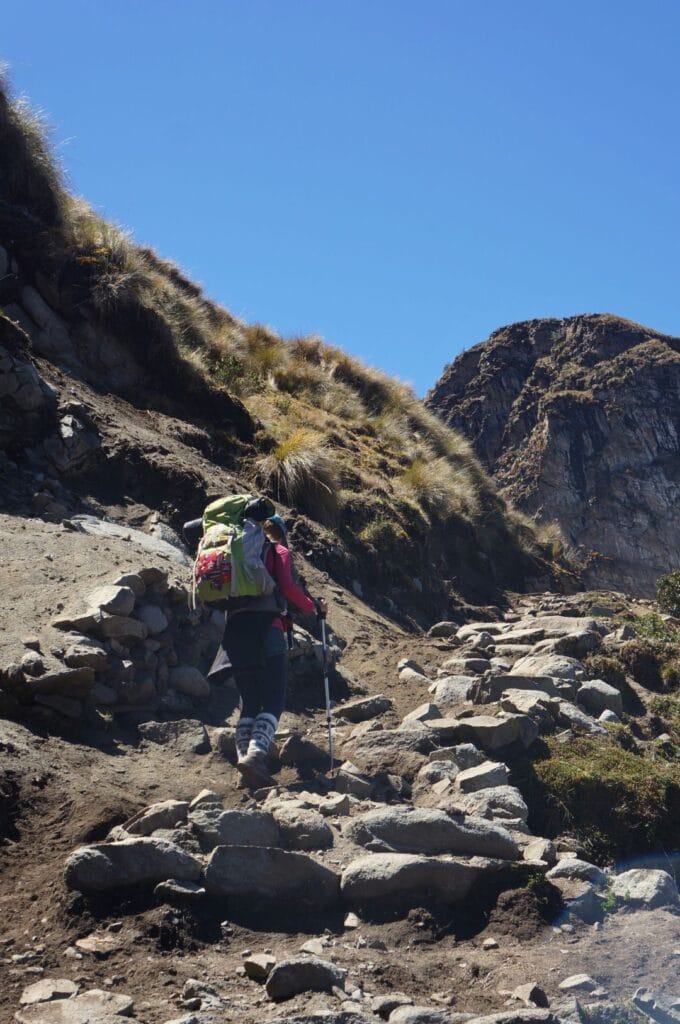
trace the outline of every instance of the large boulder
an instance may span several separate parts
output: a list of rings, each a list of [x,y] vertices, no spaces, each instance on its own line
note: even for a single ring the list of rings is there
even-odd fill
[[[352,723],[357,723],[372,719],[383,714],[392,708],[392,699],[380,694],[359,698],[336,706],[333,711],[334,715],[343,718]]]
[[[463,793],[468,793],[508,784],[508,767],[503,763],[492,761],[486,761],[481,764],[461,771],[456,778],[456,788]]]
[[[139,619],[146,625],[149,635],[153,637],[161,633],[166,630],[169,624],[169,620],[166,614],[157,605],[151,604],[143,604],[138,610],[136,614]]]
[[[330,991],[335,987],[342,988],[347,971],[328,961],[315,957],[295,958],[281,961],[274,966],[268,975],[265,987],[268,997],[273,1000],[283,1000],[302,992],[311,991]]]
[[[581,732],[592,735],[606,735],[606,729],[580,708],[571,702],[562,700],[560,703],[560,708],[558,720],[559,724],[572,729],[577,732]]]
[[[378,772],[393,772],[402,776],[414,774],[423,763],[425,755],[434,748],[435,743],[425,723],[413,722],[405,728],[365,732],[358,736],[351,738],[343,744],[341,751],[343,757],[348,758],[363,772],[372,775]],[[337,784],[339,779],[336,775],[336,788],[340,788]]]
[[[128,617],[134,608],[135,596],[133,590],[125,586],[110,585],[101,587],[90,593],[86,600],[87,609],[100,610],[109,614]]]
[[[0,345],[0,399],[8,398],[12,404],[22,412],[33,412],[45,405],[45,394],[42,389],[39,375],[31,364],[19,359],[15,359],[5,347]],[[0,273],[5,276],[0,263]],[[7,322],[3,316],[3,323]]]
[[[435,720],[427,723],[427,727],[440,743],[471,741],[484,750],[489,752],[502,750],[516,743],[528,747],[538,735],[538,726],[524,715],[510,715],[504,714],[497,716],[473,716],[468,718]]]
[[[86,636],[74,635],[67,639],[72,640],[64,655],[64,663],[71,668],[87,667],[101,671],[107,668],[109,659],[106,649],[97,641]]]
[[[26,1006],[68,998],[78,993],[79,988],[78,984],[68,979],[60,979],[46,978],[27,986],[22,993],[20,1000],[20,1006]]]
[[[441,707],[453,706],[464,703],[470,699],[475,685],[475,676],[450,675],[440,679],[428,688],[436,704]]]
[[[462,802],[464,809],[470,813],[486,819],[498,818],[511,819],[518,819],[526,823],[528,818],[528,807],[519,790],[515,786],[503,785],[474,792],[465,796]]]
[[[596,885],[604,885],[606,881],[606,874],[597,866],[578,858],[567,857],[560,860],[547,874],[547,879],[554,879],[565,878],[591,882]]]
[[[135,885],[154,885],[169,878],[181,880],[197,880],[201,874],[201,866],[195,858],[166,840],[142,837],[77,849],[66,861],[64,874],[66,887],[85,893],[99,892]]]
[[[416,905],[425,898],[438,900],[445,903],[453,903],[466,897],[474,883],[483,874],[496,867],[492,862],[464,861],[446,857],[430,857],[399,853],[370,854],[352,861],[343,872],[341,884],[343,897],[350,903],[361,905],[375,901],[383,901],[398,897],[407,899]]]
[[[118,1022],[128,1024],[135,1024],[131,1016],[133,1001],[131,997],[125,995],[98,989],[92,989],[66,999],[59,999],[22,1008],[16,1013],[14,1018],[17,1024],[114,1024]]]
[[[482,764],[486,759],[485,754],[472,743],[462,743],[454,746],[437,748],[429,754],[429,762],[444,760],[453,762],[459,770],[462,770]]]
[[[585,669],[582,663],[576,659],[552,653],[532,653],[516,661],[511,671],[511,675],[532,676],[544,676],[575,681],[585,675]]]
[[[531,624],[536,628],[542,628],[546,637],[555,638],[577,632],[594,632],[602,636],[607,632],[607,628],[600,623],[593,617],[549,615],[538,615],[525,621],[527,625]]]
[[[292,801],[284,803],[280,803],[273,811],[274,818],[279,829],[282,845],[294,850],[319,850],[328,848],[333,845],[333,832],[320,813],[316,810],[294,806]]]
[[[487,633],[493,636],[500,635],[509,632],[514,626],[504,622],[473,622],[463,625],[457,629],[455,634],[457,639],[464,641],[476,638],[477,634]]]
[[[500,673],[480,680],[473,689],[472,694],[473,702],[477,704],[491,703],[500,700],[504,692],[508,689],[546,693],[554,698],[560,696],[571,699],[575,695],[576,686],[569,681],[542,674],[536,675],[528,673],[517,674],[507,673]]]
[[[416,782],[428,786],[446,779],[451,783],[461,771],[452,760],[433,760],[422,766],[417,775]]]
[[[208,681],[198,669],[193,666],[182,665],[170,670],[169,685],[178,692],[195,699],[200,699],[208,697],[210,693],[210,685]]]
[[[623,712],[623,703],[622,696],[619,690],[602,680],[597,679],[588,681],[582,684],[577,693],[577,700],[587,711],[598,715],[606,710],[611,711],[620,716]]]
[[[389,1015],[389,1024],[452,1024],[453,1020],[452,1013],[447,1009],[435,1008],[424,1005],[401,1005]]]
[[[550,732],[554,727],[559,714],[559,699],[541,691],[527,691],[519,689],[509,689],[502,692],[501,707],[504,711],[526,715],[536,722],[541,733]]]
[[[546,654],[562,655],[572,658],[580,659],[596,649],[602,641],[601,635],[593,631],[575,631],[558,638],[546,639],[535,645],[534,650],[537,655]]]
[[[370,811],[350,820],[343,834],[359,845],[365,846],[377,842],[392,850],[409,853],[475,855],[514,859],[519,856],[517,845],[505,829],[478,819],[454,819],[443,811],[432,808],[385,807]]]
[[[611,890],[614,895],[626,903],[638,907],[652,908],[662,906],[675,906],[678,902],[678,890],[675,882],[671,875],[662,870],[650,869],[631,869],[616,876],[612,882]]]
[[[211,853],[205,872],[205,884],[208,891],[218,896],[244,897],[250,899],[257,897],[274,901],[295,902],[321,909],[333,905],[339,898],[340,879],[336,873],[304,854],[272,848],[237,846],[220,846]]]
[[[547,1009],[518,1009],[510,1009],[494,1014],[468,1018],[466,1024],[559,1024],[561,1019]]]
[[[192,829],[198,837],[202,849],[207,851],[219,846],[276,846],[279,842],[279,828],[271,815],[261,810],[223,810],[220,806],[198,806],[189,816]]]

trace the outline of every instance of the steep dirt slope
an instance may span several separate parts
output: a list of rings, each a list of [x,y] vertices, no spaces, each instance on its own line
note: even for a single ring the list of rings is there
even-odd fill
[[[515,505],[547,522],[558,523],[569,542],[577,547],[586,564],[585,578],[592,584],[651,594],[658,575],[680,565],[680,530],[675,512],[680,494],[680,340],[610,315],[586,315],[557,320],[539,320],[503,327],[449,364],[427,398],[429,407],[469,438],[483,463]]]

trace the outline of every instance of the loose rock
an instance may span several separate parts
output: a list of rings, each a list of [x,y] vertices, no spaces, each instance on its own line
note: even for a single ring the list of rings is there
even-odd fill
[[[306,958],[284,960],[274,966],[266,981],[266,992],[271,1000],[284,1000],[304,991],[331,991],[334,986],[342,987],[347,972],[328,961],[310,957]]]
[[[179,848],[164,840],[148,838],[136,838],[116,843],[107,843],[97,846],[83,847],[71,854],[65,864],[65,881],[68,888],[84,892],[98,892],[140,884],[155,884],[168,878],[195,880],[201,876],[201,866],[194,858]]]
[[[268,954],[255,954],[244,959],[243,964],[246,975],[254,980],[265,981],[269,974],[276,964],[276,958]]]
[[[456,778],[456,786],[463,794],[498,786],[506,785],[508,781],[508,770],[506,764],[490,761],[485,761],[481,765],[466,769],[460,772]]]
[[[76,983],[68,979],[43,979],[25,988],[20,998],[20,1005],[27,1006],[59,999],[65,999],[77,994],[79,987]]]

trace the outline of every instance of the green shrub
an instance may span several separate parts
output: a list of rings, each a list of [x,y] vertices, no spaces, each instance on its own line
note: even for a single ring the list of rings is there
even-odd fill
[[[627,687],[626,674],[624,668],[621,663],[617,658],[599,654],[594,654],[587,658],[586,663],[591,678],[603,680],[620,691]]]
[[[653,613],[647,613],[636,618],[633,623],[635,629],[638,635],[658,645],[673,644],[680,646],[680,629],[664,622],[661,617]]]
[[[656,599],[662,611],[674,616],[680,616],[680,570],[675,570],[667,574],[662,575],[657,579],[656,588]]]
[[[660,718],[663,725],[664,730],[667,731],[675,742],[680,741],[680,702],[673,697],[667,695],[654,697],[649,704],[649,711]]]
[[[663,682],[660,661],[654,644],[638,639],[626,642],[621,646],[620,653],[621,660],[634,680],[646,689],[657,690],[663,689]]]

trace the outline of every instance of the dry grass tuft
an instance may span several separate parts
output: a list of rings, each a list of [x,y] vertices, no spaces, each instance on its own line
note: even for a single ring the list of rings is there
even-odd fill
[[[415,458],[398,479],[397,486],[414,498],[429,515],[443,522],[453,515],[474,518],[480,513],[480,496],[464,466],[457,466],[442,456],[427,458],[421,456]]]
[[[4,225],[6,216],[14,216],[17,220],[32,221],[34,229],[38,225],[45,225],[57,231],[63,230],[67,217],[69,198],[63,184],[62,174],[53,157],[46,139],[46,125],[41,115],[31,110],[24,99],[13,100],[6,81],[3,76],[0,80],[0,150],[3,155],[0,171],[0,197],[3,207],[1,220]]]
[[[257,462],[258,475],[265,490],[276,500],[297,506],[321,522],[331,526],[336,520],[338,509],[338,468],[333,457],[326,447],[323,436],[300,427],[278,444],[272,452]]]

